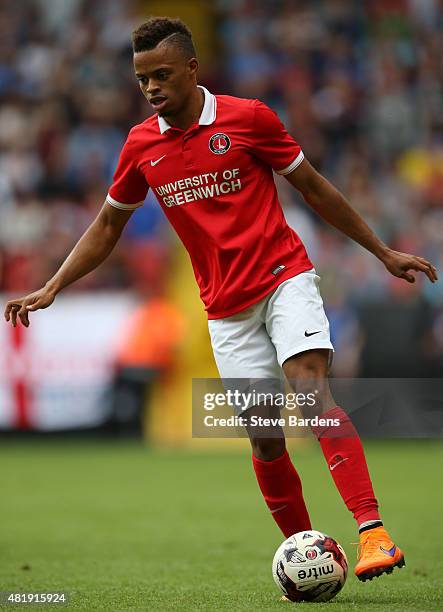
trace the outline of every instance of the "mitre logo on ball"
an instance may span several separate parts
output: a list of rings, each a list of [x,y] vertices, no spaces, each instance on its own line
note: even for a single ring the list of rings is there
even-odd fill
[[[210,138],[209,143],[209,147],[212,152],[218,155],[226,153],[229,149],[231,145],[230,138],[226,134],[222,133],[216,133]]]

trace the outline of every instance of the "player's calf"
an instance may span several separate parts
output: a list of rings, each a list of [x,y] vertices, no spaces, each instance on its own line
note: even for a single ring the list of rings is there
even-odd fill
[[[261,492],[273,518],[283,533],[287,537],[299,531],[310,529],[311,524],[303,497],[301,481],[286,450],[283,430],[277,426],[273,426],[266,428],[253,426],[249,423],[247,430],[253,451],[252,460],[253,466]],[[262,405],[248,411],[249,415],[271,417],[277,408]]]

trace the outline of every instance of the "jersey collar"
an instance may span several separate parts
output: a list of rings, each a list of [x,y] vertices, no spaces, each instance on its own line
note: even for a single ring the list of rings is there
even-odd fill
[[[205,87],[199,85],[198,88],[202,90],[204,94],[204,105],[199,120],[199,125],[210,125],[215,121],[216,117],[216,100],[215,96],[208,91]],[[162,134],[172,127],[162,116],[158,116],[158,122],[160,133]]]

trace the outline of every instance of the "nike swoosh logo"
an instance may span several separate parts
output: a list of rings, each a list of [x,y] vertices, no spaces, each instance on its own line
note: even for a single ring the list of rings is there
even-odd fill
[[[339,465],[345,461],[349,459],[348,458],[344,458],[334,464],[329,466],[331,471],[332,471]]]
[[[380,548],[380,550],[384,553],[392,557],[394,557],[396,549],[396,545],[394,545],[388,550],[384,549],[381,545]]]
[[[304,333],[305,337],[309,337],[315,334],[317,334],[321,332],[321,330],[318,331],[310,332],[305,331]]]
[[[164,155],[158,159],[154,161],[155,160],[151,160],[151,166],[155,166],[165,157],[167,156],[165,155]]]
[[[271,512],[273,514],[281,510],[282,510],[288,506],[287,504],[284,505],[279,507],[275,509],[272,509]]]

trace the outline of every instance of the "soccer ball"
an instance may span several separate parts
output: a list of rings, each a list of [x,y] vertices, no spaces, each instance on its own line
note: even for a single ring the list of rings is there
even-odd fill
[[[294,534],[282,543],[277,550],[273,560],[272,571],[275,582],[289,600],[296,602],[300,601],[323,602],[330,600],[342,589],[346,580],[348,567],[346,555],[343,549],[333,538],[319,531],[310,530]]]

